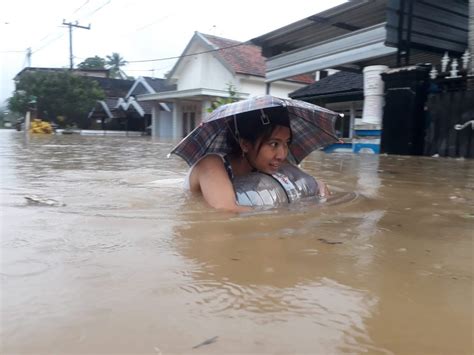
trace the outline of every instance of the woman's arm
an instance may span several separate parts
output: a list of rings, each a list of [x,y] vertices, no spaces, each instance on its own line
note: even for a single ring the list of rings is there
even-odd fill
[[[200,190],[204,198],[209,205],[217,209],[235,212],[247,212],[252,210],[250,207],[240,206],[236,203],[235,193],[231,182],[225,169],[222,159],[216,155],[209,155],[201,160],[195,167],[192,172],[190,177],[191,187],[192,191]]]

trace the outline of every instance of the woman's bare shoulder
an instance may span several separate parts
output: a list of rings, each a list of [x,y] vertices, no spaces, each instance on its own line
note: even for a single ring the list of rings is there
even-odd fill
[[[198,192],[201,190],[201,186],[202,179],[208,179],[217,173],[219,176],[219,172],[225,170],[222,157],[215,154],[211,154],[204,157],[193,167],[189,177],[190,187],[191,192]]]

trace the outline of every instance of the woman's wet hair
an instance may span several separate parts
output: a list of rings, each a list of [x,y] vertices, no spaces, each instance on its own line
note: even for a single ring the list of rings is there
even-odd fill
[[[228,122],[227,137],[227,143],[231,149],[231,153],[240,154],[241,150],[239,139],[242,139],[246,140],[255,146],[258,140],[260,139],[257,149],[259,152],[262,143],[269,139],[277,126],[282,126],[290,128],[290,142],[292,135],[287,110],[282,107],[277,107],[260,110],[250,111],[236,115],[235,122],[233,117],[231,117]]]

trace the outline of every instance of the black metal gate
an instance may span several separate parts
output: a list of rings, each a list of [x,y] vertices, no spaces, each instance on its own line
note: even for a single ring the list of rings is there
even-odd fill
[[[442,77],[434,80],[429,78],[426,65],[413,68],[408,67],[381,74],[386,86],[381,145],[381,152],[390,154],[415,155],[474,158],[474,77],[461,76],[454,78]]]
[[[381,141],[381,153],[404,155],[423,155],[424,143],[425,114],[424,107],[426,100],[428,81],[428,70],[426,67],[414,68],[408,67],[393,70],[387,73],[381,75],[385,83],[385,104],[383,114],[383,127]]]
[[[466,89],[466,85],[461,85],[453,90],[446,91],[442,90],[439,92],[429,94],[426,106],[426,113],[427,127],[425,136],[424,155],[431,156],[437,154],[440,156],[455,157],[474,158],[474,91]]]

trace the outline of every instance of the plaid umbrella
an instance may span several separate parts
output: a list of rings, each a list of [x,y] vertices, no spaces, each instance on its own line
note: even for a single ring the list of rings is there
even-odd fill
[[[226,133],[228,128],[232,124],[233,116],[246,112],[277,107],[284,107],[287,111],[292,132],[292,141],[290,147],[290,152],[296,163],[300,163],[308,154],[317,149],[340,141],[336,136],[334,126],[335,121],[339,114],[313,104],[298,100],[277,98],[269,95],[264,95],[221,106],[216,109],[197,127],[176,146],[170,153],[180,156],[191,166],[204,156],[211,153],[226,154],[231,151],[226,141]]]

